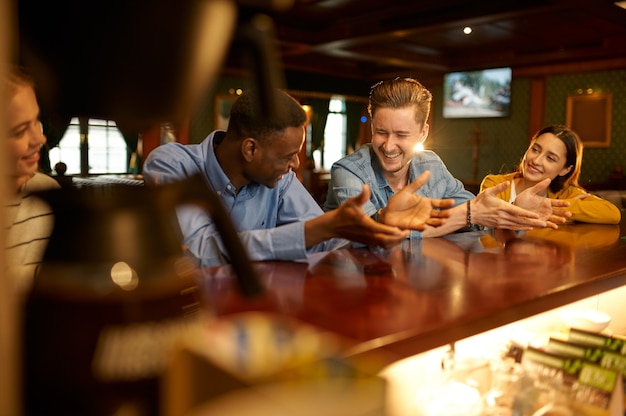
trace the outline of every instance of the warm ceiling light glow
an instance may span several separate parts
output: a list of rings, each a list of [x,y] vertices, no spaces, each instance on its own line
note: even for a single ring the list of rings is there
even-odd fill
[[[117,285],[124,290],[132,290],[136,288],[138,284],[138,277],[136,272],[131,266],[124,262],[118,262],[113,265],[110,273],[112,281]]]
[[[468,35],[472,33],[472,28],[468,26],[466,26],[465,28],[464,26],[463,33],[467,35]]]
[[[626,9],[626,1],[616,1],[614,4],[617,6],[621,8]]]
[[[302,105],[302,107],[304,110],[306,114],[307,118],[307,124],[310,123],[311,118],[312,114],[312,108],[310,105],[304,104],[306,105]]]

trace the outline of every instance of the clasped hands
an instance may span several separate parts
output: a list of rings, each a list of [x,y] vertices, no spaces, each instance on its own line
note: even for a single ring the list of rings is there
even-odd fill
[[[389,199],[387,206],[379,212],[378,223],[363,212],[362,205],[370,199],[370,189],[366,184],[362,193],[350,199],[331,214],[334,232],[334,236],[345,238],[363,243],[385,247],[393,247],[407,237],[409,230],[423,231],[428,227],[438,227],[444,224],[449,217],[454,200],[450,199],[434,199],[415,194],[430,179],[430,172],[426,171]],[[515,230],[529,230],[533,228],[556,228],[570,217],[571,213],[565,209],[570,203],[566,201],[542,197],[550,182],[548,178],[536,185],[521,192],[517,197],[513,205],[499,198],[497,194],[506,190],[511,184],[506,182],[485,190],[477,195],[471,203],[473,222],[488,227]]]
[[[507,189],[511,184],[506,182],[485,190],[478,195],[472,202],[472,217],[474,223],[489,227],[517,230],[529,230],[533,228],[558,228],[558,224],[564,224],[571,215],[567,209],[569,202],[562,200],[547,198],[543,196],[550,183],[550,178],[544,180],[520,193],[512,205],[496,196]],[[442,225],[450,215],[449,209],[454,201],[450,199],[433,199],[417,195],[416,191],[424,185],[430,177],[430,172],[426,171],[411,183],[389,199],[387,207],[379,212],[379,219],[382,223],[404,229],[423,231],[427,226],[436,227]]]
[[[568,201],[548,198],[544,196],[551,181],[548,177],[535,185],[525,190],[518,195],[514,201],[514,205],[539,214],[539,218],[546,221],[546,226],[550,228],[557,229],[559,224],[565,223],[572,215],[566,208],[570,205]]]

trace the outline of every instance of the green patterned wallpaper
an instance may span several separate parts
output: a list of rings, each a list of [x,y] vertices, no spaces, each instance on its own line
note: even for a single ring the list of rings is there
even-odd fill
[[[512,82],[511,97],[511,113],[509,117],[503,118],[469,119],[443,119],[442,114],[442,87],[430,88],[434,98],[431,119],[431,134],[424,146],[438,153],[452,174],[461,180],[479,180],[489,173],[509,172],[515,168],[527,146],[529,137],[528,126],[530,99],[530,80],[517,79]],[[473,158],[475,133],[478,127],[480,133],[481,143],[479,147],[476,177],[474,179],[474,162]]]
[[[442,119],[442,101],[443,91],[441,85],[427,85],[434,97],[431,119],[431,130],[425,146],[439,154],[453,175],[463,180],[479,180],[489,173],[505,173],[514,169],[522,156],[533,133],[529,131],[530,99],[530,78],[514,78],[512,84],[512,100],[510,117],[498,119]],[[546,99],[544,124],[565,123],[567,95],[575,95],[578,89],[592,88],[596,91],[613,93],[612,106],[611,141],[609,148],[585,148],[583,167],[581,175],[581,184],[605,182],[611,170],[617,165],[626,168],[626,70],[619,70],[568,75],[550,76],[546,78]],[[220,78],[211,96],[205,100],[205,104],[191,120],[190,141],[198,143],[213,129],[213,99],[215,94],[225,94],[231,88],[246,86],[252,83],[251,79],[232,77]],[[473,142],[477,126],[483,141],[479,147],[477,171],[474,179]]]
[[[427,146],[438,153],[455,176],[461,179],[473,179],[472,146],[469,141],[478,122],[485,143],[480,146],[478,169],[478,181],[488,173],[508,172],[515,168],[527,146],[528,141],[534,132],[528,131],[530,98],[530,79],[518,78],[512,82],[512,106],[510,118],[501,119],[465,120],[450,120],[442,118],[442,102],[436,98],[442,95],[442,87],[430,88],[435,98],[432,118],[433,130]],[[580,181],[581,185],[606,182],[611,171],[616,166],[626,167],[626,70],[551,76],[546,78],[546,99],[544,124],[565,124],[567,99],[568,95],[576,95],[578,89],[592,89],[597,92],[612,93],[612,115],[610,148],[586,148],[584,152],[583,166]]]
[[[626,70],[622,70],[548,77],[546,84],[546,107],[545,120],[546,124],[564,123],[566,118],[566,101],[568,95],[576,95],[578,89],[592,89],[596,92],[612,93],[612,110],[610,148],[585,148],[580,183],[584,185],[590,182],[605,182],[612,169],[616,166],[626,167]]]

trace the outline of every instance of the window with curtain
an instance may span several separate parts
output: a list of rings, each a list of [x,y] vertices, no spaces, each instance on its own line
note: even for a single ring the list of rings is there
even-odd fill
[[[118,174],[127,173],[128,147],[122,133],[113,120],[88,119],[86,129],[87,133],[84,141],[87,151],[81,152],[81,133],[80,123],[78,118],[73,117],[58,145],[50,150],[49,155],[52,168],[58,162],[64,162],[67,166],[67,175],[88,174]],[[88,166],[88,172],[81,172],[81,166]],[[80,160],[85,156],[88,160]]]
[[[346,138],[347,122],[346,107],[344,97],[334,97],[329,100],[328,114],[324,131],[324,138],[322,163],[323,169],[329,171],[334,162],[346,155]]]

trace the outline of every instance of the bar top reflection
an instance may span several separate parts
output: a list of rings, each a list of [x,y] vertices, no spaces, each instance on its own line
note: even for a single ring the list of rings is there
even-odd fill
[[[225,266],[203,270],[203,293],[208,305],[218,316],[243,311],[256,310],[277,312],[318,326],[350,339],[353,346],[350,353],[384,352],[393,360],[406,357],[626,284],[626,242],[620,239],[620,226],[585,224],[562,225],[558,230],[535,230],[519,234],[502,235],[486,231],[454,234],[447,237],[408,241],[404,245],[388,250],[377,248],[351,248],[313,255],[307,263],[279,262],[260,262],[255,264],[267,290],[263,296],[245,300],[237,292],[231,266]]]

